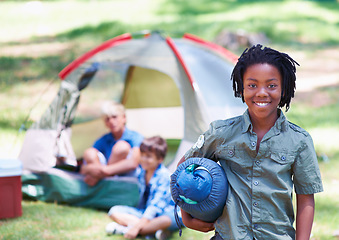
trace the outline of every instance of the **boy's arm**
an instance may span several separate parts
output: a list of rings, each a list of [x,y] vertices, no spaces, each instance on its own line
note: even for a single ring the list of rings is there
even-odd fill
[[[106,177],[125,173],[132,170],[136,169],[139,164],[140,156],[140,148],[138,147],[133,147],[132,150],[132,154],[130,158],[127,158],[112,164],[102,166],[103,172],[103,176],[101,177]]]
[[[314,210],[315,206],[314,199],[314,195],[312,194],[305,195],[301,194],[297,194],[297,205],[296,226],[296,240],[308,240],[310,237],[314,216]]]
[[[214,230],[214,223],[205,222],[201,220],[194,218],[189,214],[186,212],[182,210],[181,211],[182,215],[182,219],[185,226],[191,229],[203,232],[208,232]]]
[[[84,174],[89,174],[88,178],[94,179],[89,182],[86,183],[93,187],[99,180],[106,177],[113,176],[118,174],[122,174],[128,172],[137,168],[139,164],[140,154],[140,150],[137,146],[132,149],[132,156],[129,158],[124,159],[113,164],[105,165],[98,164],[94,164],[82,165],[81,169],[81,173]]]

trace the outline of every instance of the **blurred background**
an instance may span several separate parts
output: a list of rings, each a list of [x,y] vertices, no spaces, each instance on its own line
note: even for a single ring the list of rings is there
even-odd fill
[[[286,116],[293,122],[310,132],[314,141],[326,192],[316,195],[317,207],[312,239],[339,239],[339,178],[338,174],[339,160],[339,2],[334,0],[295,1],[195,0],[114,0],[110,1],[96,0],[62,1],[0,1],[0,158],[15,158],[20,150],[25,133],[24,129],[39,118],[55,96],[60,85],[58,73],[73,60],[105,41],[126,32],[132,33],[144,30],[160,30],[172,37],[179,37],[186,33],[191,33],[220,45],[239,55],[247,47],[259,43],[286,52],[300,64],[297,70],[297,93]],[[102,237],[102,229],[85,229],[80,230],[87,236],[91,233],[98,238]],[[24,202],[24,207],[49,211],[56,206],[34,206],[29,202]],[[10,232],[14,227],[13,222],[7,223],[0,221],[0,226]],[[83,214],[94,214],[95,221],[108,221],[103,216],[87,212]],[[195,234],[187,233],[188,237],[195,238]],[[47,232],[41,239],[53,234]],[[73,230],[65,234],[71,234],[73,240]],[[12,235],[5,235],[4,239],[13,239],[7,237]],[[61,232],[60,239],[66,237]],[[26,222],[33,217],[28,215]]]

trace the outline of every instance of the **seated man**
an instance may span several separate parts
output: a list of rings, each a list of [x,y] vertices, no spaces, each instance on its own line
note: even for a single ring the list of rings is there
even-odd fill
[[[139,147],[143,139],[142,135],[134,131],[130,130],[125,126],[126,120],[125,110],[123,105],[111,102],[103,105],[102,110],[102,114],[105,125],[110,131],[110,132],[104,135],[96,141],[92,147],[85,150],[83,157],[84,162],[79,171],[85,176],[84,180],[88,185],[93,186],[102,178],[119,174],[125,174],[134,171],[139,164],[140,152]]]

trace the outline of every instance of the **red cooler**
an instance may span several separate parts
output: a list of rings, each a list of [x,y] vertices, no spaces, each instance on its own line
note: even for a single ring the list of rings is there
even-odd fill
[[[14,159],[0,159],[0,219],[9,218],[13,218],[18,217],[22,215],[22,208],[21,204],[22,198],[21,185],[21,181],[22,165],[20,160]]]

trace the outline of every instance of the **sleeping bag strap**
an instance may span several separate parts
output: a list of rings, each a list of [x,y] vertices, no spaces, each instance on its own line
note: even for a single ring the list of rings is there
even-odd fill
[[[178,199],[175,203],[174,211],[174,215],[175,217],[176,223],[179,229],[179,235],[181,238],[182,232],[181,226],[182,228],[178,214],[177,209],[178,203],[177,205],[178,201]]]

